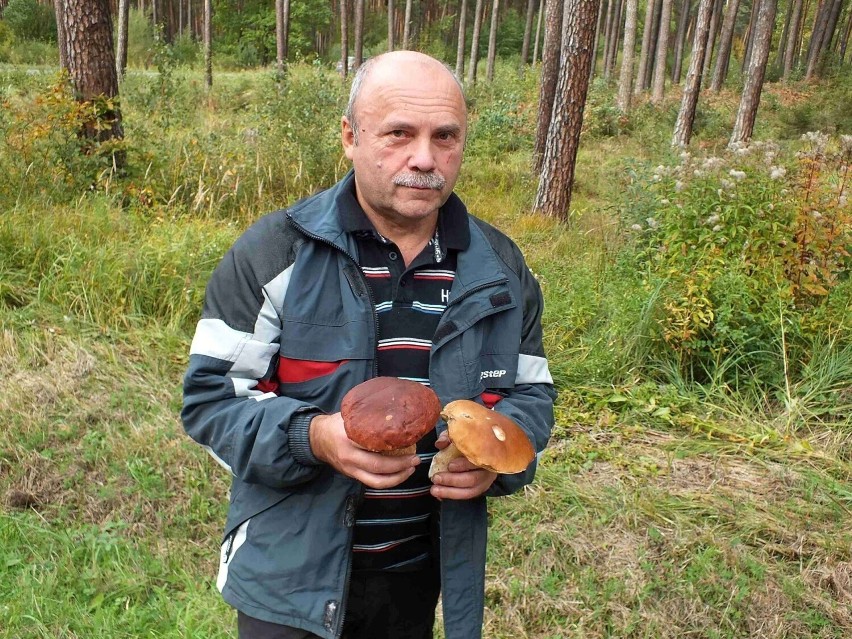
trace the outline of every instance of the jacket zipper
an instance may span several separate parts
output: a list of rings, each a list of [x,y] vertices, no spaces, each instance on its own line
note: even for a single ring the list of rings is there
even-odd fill
[[[378,316],[371,290],[355,257],[341,247],[322,237],[308,231],[296,222],[292,217],[288,216],[288,218],[295,228],[308,237],[330,247],[346,256],[355,267],[368,298],[374,325],[374,343],[373,376],[378,376],[378,339],[379,325]],[[352,565],[351,549],[354,532],[354,524],[356,509],[355,497],[350,495],[347,499],[345,514],[345,524],[351,519],[352,525],[348,526],[349,532],[348,546],[350,550],[348,559],[342,600],[338,604],[341,608],[335,633],[335,637],[341,637],[346,617],[346,603],[348,598],[351,581]],[[324,615],[329,616],[334,615],[333,602],[327,602]],[[361,493],[366,489],[359,483]]]

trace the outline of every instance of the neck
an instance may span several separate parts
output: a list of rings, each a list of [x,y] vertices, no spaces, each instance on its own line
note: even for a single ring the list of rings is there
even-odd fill
[[[394,243],[399,249],[406,267],[412,262],[432,238],[435,232],[438,216],[438,210],[424,218],[410,220],[406,219],[404,224],[397,223],[373,212],[362,205],[367,216],[373,224],[378,233]]]

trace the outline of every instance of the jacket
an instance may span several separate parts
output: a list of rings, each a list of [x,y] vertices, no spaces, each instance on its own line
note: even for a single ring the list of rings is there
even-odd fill
[[[354,181],[352,171],[334,187],[259,220],[238,239],[214,271],[207,287],[204,308],[193,339],[184,384],[183,420],[186,431],[233,475],[217,585],[227,603],[260,620],[302,628],[328,639],[341,636],[351,561],[351,541],[356,511],[364,486],[315,459],[309,446],[309,420],[319,412],[338,412],[343,395],[353,386],[376,375],[377,319],[367,286],[357,262],[355,240],[341,230],[337,213]],[[493,408],[520,423],[538,452],[546,446],[553,423],[554,389],[542,345],[540,321],[543,303],[540,288],[513,242],[491,226],[469,215],[470,245],[458,254],[457,270],[447,306],[434,337],[430,358],[430,383],[443,405],[455,399],[499,399]],[[487,523],[485,496],[467,501],[443,500],[440,507],[441,569],[444,619],[447,639],[477,639],[482,633]],[[522,474],[499,476],[487,494],[494,496],[514,492],[534,478],[535,462]],[[453,193],[452,205],[463,206]]]

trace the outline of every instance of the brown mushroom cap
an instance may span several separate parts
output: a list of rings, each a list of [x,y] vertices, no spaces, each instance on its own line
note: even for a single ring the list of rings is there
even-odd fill
[[[343,397],[341,411],[347,436],[358,445],[371,451],[384,453],[412,446],[428,432],[434,428],[440,415],[441,407],[438,397],[430,388],[416,382],[392,377],[376,377],[354,387]]]
[[[457,448],[472,464],[490,471],[503,474],[517,473],[526,469],[535,457],[535,451],[526,433],[511,419],[504,415],[470,400],[456,400],[444,406],[441,416],[447,421],[450,439]]]

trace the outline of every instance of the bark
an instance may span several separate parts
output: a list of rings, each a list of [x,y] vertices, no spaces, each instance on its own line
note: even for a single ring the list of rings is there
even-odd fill
[[[834,0],[822,40],[822,50],[821,52],[823,56],[831,51],[831,43],[832,43],[841,12],[843,0]]]
[[[643,71],[641,82],[642,90],[645,91],[650,89],[653,69],[653,61],[655,60],[658,40],[661,27],[661,1],[657,0],[655,3],[651,27],[651,37],[647,61]]]
[[[540,83],[539,104],[538,108],[536,134],[533,155],[533,167],[535,173],[539,173],[541,169],[547,137],[551,119],[560,69],[560,61],[562,37],[562,26],[565,3],[570,0],[548,0]]]
[[[82,135],[98,142],[123,138],[121,112],[118,102],[118,83],[111,17],[108,0],[61,0],[63,24],[65,35],[65,54],[69,75],[77,100],[83,102],[94,102],[99,105],[93,110],[97,113],[83,124]],[[117,165],[123,165],[124,156],[120,153],[113,153],[113,162]]]
[[[793,0],[791,11],[790,26],[787,36],[787,41],[785,45],[784,55],[782,65],[782,81],[787,82],[792,71],[798,42],[798,36],[802,19],[802,14],[803,0]]]
[[[790,30],[791,19],[793,11],[793,5],[795,0],[788,0],[785,15],[784,23],[781,36],[779,40],[776,55],[775,65],[778,69],[782,69],[783,62],[789,34]]]
[[[740,143],[746,142],[751,138],[760,100],[775,22],[777,0],[761,0],[757,23],[754,29],[754,36],[753,49],[750,64],[747,70],[741,99],[730,140],[729,147],[733,147]]]
[[[608,81],[614,73],[618,55],[618,44],[621,38],[621,21],[626,0],[622,0],[616,4],[615,17],[611,33],[610,55],[609,60],[606,65],[605,77]]]
[[[642,92],[642,80],[645,76],[645,70],[649,62],[649,54],[652,35],[652,30],[654,11],[657,0],[647,0],[643,28],[643,34],[635,86],[635,91],[637,94]]]
[[[64,10],[64,0],[54,0],[54,4],[57,27],[57,41],[58,45],[60,70],[68,70],[67,47],[67,43]]]
[[[822,45],[824,34],[826,30],[828,22],[832,4],[831,0],[825,0],[820,3],[816,14],[806,61],[806,68],[805,79],[808,80],[812,78],[816,70],[817,63],[822,53]]]
[[[716,0],[714,6],[711,16],[711,21],[708,36],[708,42],[704,59],[704,64],[702,70],[702,82],[706,85],[709,81],[712,58],[715,47],[716,38],[721,18],[723,7],[723,0]]]
[[[117,27],[116,73],[118,82],[123,80],[127,64],[127,45],[129,10],[129,4],[130,0],[119,0],[118,4]]]
[[[679,85],[681,78],[687,31],[690,15],[690,0],[683,0],[681,7],[675,41],[675,51],[672,70],[672,82]]]
[[[682,102],[676,122],[671,146],[686,147],[690,141],[701,85],[701,71],[709,32],[710,20],[714,0],[700,0],[690,61],[684,84]]]
[[[610,38],[611,31],[615,17],[615,5],[621,0],[607,0],[606,17],[604,23],[604,30],[603,35],[604,43],[603,50],[602,75],[605,75],[606,69],[610,56],[611,36]]]
[[[341,39],[341,58],[340,63],[341,65],[340,72],[342,79],[346,79],[349,71],[348,64],[349,49],[348,42],[348,4],[347,0],[339,0]]]
[[[596,18],[599,8],[599,0],[568,0],[564,9],[565,25],[562,41],[557,88],[558,101],[554,104],[553,113],[548,133],[543,166],[533,209],[547,216],[567,220],[569,211],[584,110],[588,89]]]
[[[483,4],[483,0],[477,0],[475,9],[474,24],[471,43],[467,82],[472,85],[476,82],[477,69],[479,58],[479,42],[482,24]]]
[[[288,52],[289,18],[289,10],[290,0],[276,0],[276,42],[277,72],[282,76],[286,73]]]
[[[410,45],[411,27],[412,0],[406,0],[404,19],[403,36],[403,44],[402,42],[403,49],[409,49]]]
[[[541,0],[539,3],[539,7],[537,20],[537,24],[535,36],[535,40],[532,63],[536,64],[539,54],[539,44],[544,13],[545,11],[545,0]]]
[[[212,19],[213,15],[212,0],[204,0],[204,22],[203,27],[204,31],[203,38],[204,55],[205,63],[205,85],[208,91],[212,88],[213,81],[212,68]]]
[[[600,10],[600,6],[597,12],[597,15],[595,31],[593,43],[592,56],[590,67],[590,75],[589,82],[594,78],[597,58],[598,45],[600,38],[600,32],[604,11]],[[602,0],[597,0],[599,5],[604,1]]]
[[[534,0],[527,0],[527,7],[526,18],[522,45],[520,67],[521,74],[523,72],[528,60],[533,18],[534,17],[536,1]]]
[[[487,64],[486,75],[488,82],[492,82],[494,78],[494,70],[496,55],[496,42],[499,7],[499,0],[493,0],[489,36],[489,41],[487,57]]]
[[[464,75],[465,44],[466,26],[467,0],[461,0],[461,4],[459,18],[458,35],[456,61],[455,73],[456,77],[460,82],[463,81]]]
[[[354,34],[353,69],[358,69],[363,62],[363,48],[364,16],[364,0],[355,0],[354,13]]]
[[[849,40],[852,33],[852,10],[850,10],[847,23],[843,37],[841,41],[838,57],[841,64],[845,63],[845,59]]]
[[[387,0],[387,51],[394,51],[394,0]]]
[[[664,94],[668,43],[670,28],[673,0],[662,0],[661,17],[652,85],[652,94],[651,99],[652,103],[657,104],[662,101]]]
[[[629,113],[632,88],[635,44],[637,24],[638,0],[627,0],[625,11],[626,12],[621,69],[619,79],[619,88],[616,101],[617,108],[624,114]]]
[[[749,67],[751,54],[752,52],[754,28],[756,24],[758,16],[758,12],[760,4],[760,0],[753,0],[751,13],[747,30],[744,48],[744,56],[741,69],[744,76],[747,68]]]
[[[723,21],[722,30],[719,41],[719,47],[716,63],[710,89],[715,92],[719,92],[726,78],[730,61],[730,57],[733,41],[734,29],[736,25],[736,18],[740,4],[740,0],[728,0],[728,4]]]

